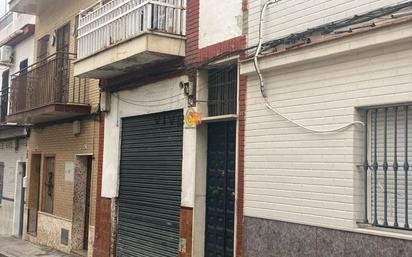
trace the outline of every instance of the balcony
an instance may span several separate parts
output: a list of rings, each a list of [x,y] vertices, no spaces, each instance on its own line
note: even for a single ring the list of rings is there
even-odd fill
[[[70,118],[90,113],[91,107],[87,104],[86,81],[85,79],[76,78],[72,76],[72,68],[75,55],[67,53],[56,53],[33,65],[13,75],[11,80],[10,103],[9,114],[6,121],[10,123],[27,124],[35,124]]]
[[[185,0],[150,1],[136,0],[113,0],[103,5],[99,3],[80,13],[79,17],[78,38],[78,61],[75,62],[74,69],[75,76],[90,78],[107,79],[138,71],[144,68],[171,61],[182,59],[185,55],[185,13],[184,6]]]
[[[36,15],[40,12],[46,8],[56,0],[10,0],[9,3],[10,11],[19,13],[23,13],[27,14]]]
[[[26,39],[34,34],[35,21],[35,17],[30,15],[14,13],[12,12],[7,12],[0,20],[0,45],[5,45],[14,46]]]

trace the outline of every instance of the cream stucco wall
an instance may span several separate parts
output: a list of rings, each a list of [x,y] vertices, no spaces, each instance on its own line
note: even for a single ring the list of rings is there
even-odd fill
[[[363,171],[357,166],[363,162],[363,126],[353,126],[339,133],[327,134],[316,134],[299,127],[270,111],[265,106],[261,96],[257,77],[251,63],[247,62],[242,65],[242,73],[248,76],[245,145],[245,215],[247,216],[347,230],[360,231],[356,222],[363,219]],[[356,107],[412,102],[411,43],[412,45],[411,23],[407,23],[294,51],[294,50],[260,59],[267,92],[272,105],[289,118],[307,127],[314,129],[332,129],[362,119]],[[402,237],[402,233],[387,233],[386,235]]]
[[[118,187],[120,156],[119,152],[121,144],[120,138],[121,128],[121,119],[125,117],[130,117],[173,110],[184,109],[187,105],[187,101],[183,91],[179,86],[180,81],[187,81],[187,76],[181,76],[135,88],[130,90],[124,90],[112,94],[111,99],[110,112],[106,113],[105,120],[105,133],[102,188],[102,196],[110,198],[117,197],[118,193]],[[183,138],[183,156],[182,179],[182,206],[193,207],[193,201],[195,158],[191,153],[195,151],[196,141],[196,129],[190,128],[185,128]]]

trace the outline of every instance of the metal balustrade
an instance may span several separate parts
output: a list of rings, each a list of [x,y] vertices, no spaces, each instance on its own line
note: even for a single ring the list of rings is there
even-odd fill
[[[10,105],[9,116],[20,112],[27,111],[40,107],[52,104],[87,104],[86,79],[73,77],[73,61],[76,59],[74,54],[58,52],[32,65],[27,68],[16,73],[11,76],[10,95]]]
[[[78,37],[78,58],[81,59],[87,57],[118,43],[131,39],[149,31],[173,34],[174,35],[185,36],[185,0],[154,0],[150,1],[138,0],[113,0],[105,4],[99,2],[87,9],[81,12],[79,16]]]
[[[374,226],[410,230],[410,219],[412,214],[410,206],[410,199],[412,195],[410,188],[412,181],[409,171],[409,157],[411,153],[410,145],[412,140],[410,136],[410,121],[412,118],[412,109],[410,105],[404,105],[367,109],[366,114],[367,127],[365,130],[364,142],[365,146],[364,151],[365,158],[363,166],[364,174],[364,200],[365,204],[364,209],[365,216],[364,223],[368,223]]]

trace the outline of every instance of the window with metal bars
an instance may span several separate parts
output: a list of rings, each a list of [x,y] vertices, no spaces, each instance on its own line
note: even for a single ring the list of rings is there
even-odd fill
[[[217,116],[232,114],[237,114],[237,91],[238,71],[237,64],[230,64],[212,69],[208,70],[208,113],[210,117]]]
[[[372,224],[374,226],[404,229],[410,230],[410,220],[412,213],[410,202],[412,195],[410,188],[412,184],[412,179],[409,173],[409,156],[411,156],[411,150],[409,146],[412,142],[410,121],[412,120],[412,105],[404,105],[367,109],[366,114],[367,126],[365,130],[365,158],[363,167],[364,171],[364,175],[365,215],[364,222]]]

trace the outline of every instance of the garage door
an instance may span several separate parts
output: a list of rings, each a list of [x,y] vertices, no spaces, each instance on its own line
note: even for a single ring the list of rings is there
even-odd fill
[[[118,230],[118,256],[139,257],[176,257],[178,252],[179,238],[179,220],[181,193],[182,152],[183,132],[182,110],[123,119],[122,126],[122,140],[120,178]]]

